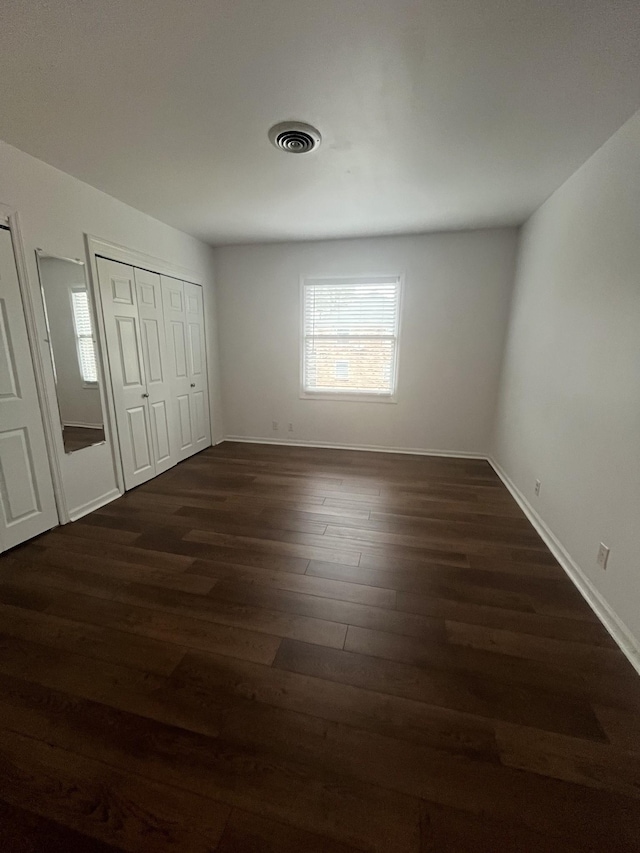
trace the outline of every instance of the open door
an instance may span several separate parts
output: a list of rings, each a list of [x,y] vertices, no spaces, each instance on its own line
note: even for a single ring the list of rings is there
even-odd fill
[[[0,550],[6,550],[57,525],[59,521],[57,512],[42,418],[11,236],[7,228],[0,226]]]

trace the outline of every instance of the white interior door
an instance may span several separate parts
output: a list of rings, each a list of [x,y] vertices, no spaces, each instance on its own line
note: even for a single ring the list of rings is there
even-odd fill
[[[178,461],[177,450],[177,434],[173,401],[167,374],[168,354],[166,344],[160,275],[136,267],[134,273],[135,277],[139,320],[147,391],[152,445],[156,475],[166,470]]]
[[[203,294],[201,286],[185,282],[184,287],[187,330],[187,365],[190,382],[190,394],[192,430],[195,453],[211,445],[211,436],[206,358]]]
[[[161,281],[168,356],[168,375],[176,416],[177,455],[180,460],[187,458],[196,451],[192,410],[191,390],[187,351],[188,334],[185,301],[185,287],[183,282],[166,276],[161,276]]]
[[[141,333],[137,302],[136,281],[133,267],[121,263],[98,257],[97,262],[116,417],[126,490],[130,489],[155,476],[156,471],[148,402]]]
[[[12,547],[57,525],[58,519],[41,414],[10,232],[4,226],[0,228],[0,551]]]

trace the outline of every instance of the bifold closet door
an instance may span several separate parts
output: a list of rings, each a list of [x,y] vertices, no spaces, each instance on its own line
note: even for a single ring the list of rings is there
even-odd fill
[[[167,355],[160,275],[135,267],[134,271],[145,375],[153,455],[155,463],[155,473],[159,474],[171,467],[178,461],[175,418],[171,395],[171,387],[167,377]]]
[[[198,452],[211,444],[211,435],[208,388],[206,364],[206,352],[204,318],[203,287],[185,281],[185,301],[187,328],[187,360],[190,379],[190,388],[194,452]]]
[[[118,436],[126,489],[130,489],[155,476],[156,472],[149,413],[148,398],[137,300],[135,275],[133,267],[103,258],[97,258],[98,270],[111,376]]]
[[[202,290],[200,286],[161,275],[168,356],[169,375],[177,423],[178,457],[183,460],[211,444],[204,338],[204,319]]]
[[[56,507],[42,418],[15,261],[11,235],[8,229],[0,225],[0,514],[0,551],[12,547],[57,525],[59,521]]]

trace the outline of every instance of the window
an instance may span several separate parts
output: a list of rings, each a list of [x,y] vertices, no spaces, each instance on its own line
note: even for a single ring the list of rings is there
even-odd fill
[[[302,358],[302,395],[307,396],[391,400],[395,392],[398,339],[400,284],[399,277],[376,277],[364,279],[306,279],[302,287],[303,335]]]
[[[71,289],[72,310],[75,333],[78,362],[83,381],[87,384],[97,384],[97,366],[88,295],[86,289]]]

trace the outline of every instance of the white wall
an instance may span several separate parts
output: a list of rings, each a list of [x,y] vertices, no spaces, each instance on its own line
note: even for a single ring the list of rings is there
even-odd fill
[[[87,287],[86,268],[82,265],[52,257],[40,257],[39,262],[40,278],[45,301],[56,376],[56,388],[60,418],[63,424],[101,426],[104,422],[99,387],[84,384],[79,364],[71,299],[71,287]]]
[[[38,246],[50,255],[86,259],[84,232],[190,269],[205,281],[204,295],[207,325],[213,435],[220,438],[222,431],[218,379],[215,300],[213,284],[213,254],[209,246],[150,217],[66,174],[0,141],[0,203],[18,211],[26,257],[29,283],[36,300],[40,335],[44,338],[46,334],[39,292],[35,250]],[[72,514],[115,489],[115,479],[110,445],[97,445],[69,455],[60,452],[68,507]],[[48,372],[49,395],[54,395],[52,374]]]
[[[523,229],[496,426],[494,457],[554,534],[591,585],[628,629],[627,642],[640,645],[640,116],[639,112],[537,211]],[[606,573],[597,566],[596,557],[600,541],[612,548]],[[542,480],[540,497],[534,497],[535,478]]]
[[[487,453],[492,427],[513,274],[517,233],[513,228],[373,239],[224,247],[215,251],[218,294],[225,428],[228,436],[307,441],[321,443],[475,453]],[[405,274],[402,311],[397,403],[304,400],[299,397],[300,276],[391,274]],[[281,425],[277,433],[271,428],[274,419]],[[286,430],[289,422],[294,423],[294,432]]]

